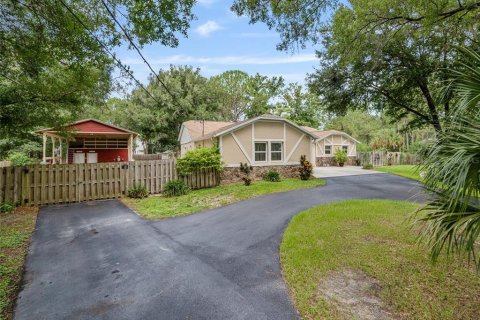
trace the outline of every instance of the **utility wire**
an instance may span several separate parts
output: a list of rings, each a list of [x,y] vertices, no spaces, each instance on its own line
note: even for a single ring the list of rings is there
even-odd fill
[[[104,51],[110,55],[115,61],[143,90],[154,100],[161,106],[161,102],[154,97],[144,86],[139,80],[135,78],[132,72],[126,67],[123,64],[108,48],[86,25],[73,11],[63,0],[56,0],[59,2],[64,6],[67,10],[83,27],[92,37],[96,39],[99,44],[103,47]]]
[[[157,74],[143,55],[140,50],[134,42],[128,32],[123,26],[117,19],[115,15],[110,9],[105,1],[106,0],[100,0],[107,11],[112,18],[115,22],[120,28],[127,39],[133,47],[137,52],[144,62],[155,76],[156,78],[162,86],[175,101],[177,99],[176,98],[171,92],[165,84],[160,78],[158,74]]]

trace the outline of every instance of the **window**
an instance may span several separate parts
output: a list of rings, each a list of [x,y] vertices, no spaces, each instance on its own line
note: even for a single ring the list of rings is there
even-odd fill
[[[254,158],[256,162],[264,162],[268,159],[266,159],[267,153],[267,143],[265,142],[256,142],[255,145],[255,156]]]
[[[331,153],[331,145],[326,145],[325,148],[325,153],[326,155],[330,155]]]
[[[280,142],[271,142],[270,147],[271,162],[272,161],[282,161],[282,143]]]
[[[348,154],[348,146],[342,146],[342,151]]]

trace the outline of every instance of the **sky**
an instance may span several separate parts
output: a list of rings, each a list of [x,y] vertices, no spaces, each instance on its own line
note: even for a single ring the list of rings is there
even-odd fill
[[[236,16],[230,9],[231,1],[217,0],[198,0],[194,8],[194,12],[198,19],[192,22],[188,34],[188,38],[181,37],[179,47],[171,48],[156,43],[143,47],[142,52],[155,71],[161,69],[168,69],[170,64],[179,65],[188,65],[200,68],[203,75],[207,77],[219,74],[227,70],[241,70],[251,74],[259,73],[268,76],[282,76],[287,83],[294,82],[304,84],[307,73],[312,73],[314,67],[318,65],[318,60],[315,56],[314,47],[292,53],[276,50],[276,45],[280,40],[279,35],[273,30],[269,30],[265,24],[259,23],[252,25],[248,23],[248,18]],[[116,54],[124,64],[129,65],[137,79],[146,85],[150,71],[141,59],[137,52],[124,46],[117,49]]]

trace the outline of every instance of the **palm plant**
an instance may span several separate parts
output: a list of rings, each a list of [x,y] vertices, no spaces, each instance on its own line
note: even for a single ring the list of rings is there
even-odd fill
[[[445,127],[444,132],[439,135],[437,140],[427,152],[422,170],[426,173],[424,177],[427,190],[434,192],[438,195],[420,212],[424,213],[417,219],[423,223],[422,236],[431,247],[432,260],[437,260],[443,250],[448,254],[457,253],[465,253],[480,267],[480,258],[477,253],[479,246],[477,242],[480,235],[480,203],[478,198],[480,194],[480,91],[480,55],[471,51],[464,50],[465,60],[469,62],[463,66],[463,70],[454,72],[455,77],[447,88],[458,98],[451,117]]]

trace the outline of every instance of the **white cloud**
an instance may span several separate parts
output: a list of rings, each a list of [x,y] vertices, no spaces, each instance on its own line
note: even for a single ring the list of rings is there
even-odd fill
[[[223,28],[216,22],[212,20],[210,20],[205,23],[197,27],[195,30],[198,34],[205,37],[210,35],[210,33],[211,33],[219,30]]]
[[[161,57],[147,60],[152,64],[158,65],[171,64],[200,64],[223,65],[264,65],[287,64],[310,62],[318,61],[318,59],[313,52],[308,54],[302,54],[287,56],[230,56],[208,57],[197,57],[185,55],[176,55]],[[143,61],[139,59],[124,59],[123,62],[130,65],[143,64]]]

